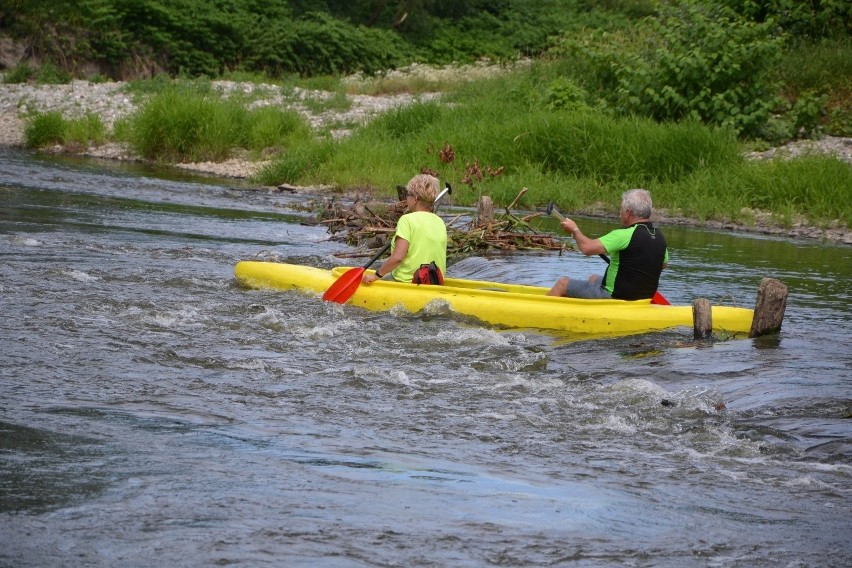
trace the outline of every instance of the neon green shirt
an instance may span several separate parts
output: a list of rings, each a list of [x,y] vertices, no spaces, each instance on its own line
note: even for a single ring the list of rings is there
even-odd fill
[[[391,252],[396,248],[396,237],[404,238],[410,244],[405,259],[392,273],[394,279],[403,282],[411,282],[415,272],[421,265],[435,261],[442,272],[446,274],[446,258],[447,236],[446,227],[443,220],[437,215],[428,211],[418,211],[404,214],[398,222]]]

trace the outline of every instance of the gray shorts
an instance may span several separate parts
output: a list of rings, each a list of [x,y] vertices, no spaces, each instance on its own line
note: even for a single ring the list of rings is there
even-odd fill
[[[566,293],[566,297],[588,299],[611,299],[611,295],[608,290],[601,286],[603,278],[599,277],[594,281],[589,283],[588,279],[570,279]]]

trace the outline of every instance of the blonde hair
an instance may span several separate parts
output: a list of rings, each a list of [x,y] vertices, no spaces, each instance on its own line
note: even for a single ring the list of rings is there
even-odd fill
[[[428,204],[431,208],[440,190],[439,188],[440,184],[437,178],[428,174],[420,174],[413,177],[408,183],[406,187],[407,192],[415,197],[417,201]]]

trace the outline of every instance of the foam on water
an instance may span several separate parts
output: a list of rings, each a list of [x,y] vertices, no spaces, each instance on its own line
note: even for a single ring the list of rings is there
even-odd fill
[[[100,278],[91,275],[85,272],[78,270],[72,270],[64,272],[66,275],[77,281],[82,282],[95,282],[100,280]]]

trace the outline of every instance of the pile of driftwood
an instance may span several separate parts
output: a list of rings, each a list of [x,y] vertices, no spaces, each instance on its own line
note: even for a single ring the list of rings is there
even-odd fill
[[[526,191],[525,187],[506,209],[504,214],[495,215],[491,199],[485,195],[481,198],[475,215],[461,213],[445,219],[448,233],[448,257],[455,257],[492,250],[512,251],[517,250],[564,250],[565,244],[554,236],[537,232],[529,222],[543,213],[535,213],[520,217],[511,210]],[[333,240],[340,240],[357,247],[380,248],[393,236],[398,219],[407,211],[404,197],[396,202],[369,201],[358,197],[348,205],[334,197],[325,199],[319,206],[319,222],[327,226]],[[349,257],[364,256],[371,253],[351,253]],[[405,187],[399,186],[400,197],[404,196]]]

